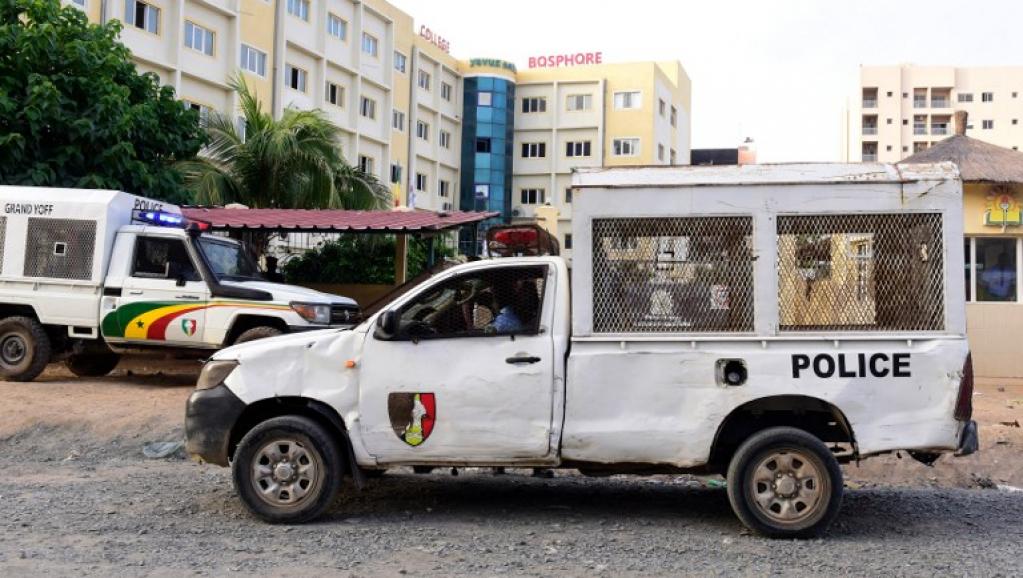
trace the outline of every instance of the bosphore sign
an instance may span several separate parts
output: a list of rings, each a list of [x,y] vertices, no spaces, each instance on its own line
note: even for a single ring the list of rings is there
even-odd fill
[[[561,67],[596,64],[602,64],[602,52],[580,52],[576,53],[539,56],[529,58],[528,63],[528,68]]]

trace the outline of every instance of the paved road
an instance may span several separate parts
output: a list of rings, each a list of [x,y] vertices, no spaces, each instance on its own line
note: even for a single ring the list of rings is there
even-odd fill
[[[496,478],[484,470],[426,475],[393,471],[361,493],[347,493],[327,520],[297,527],[267,526],[250,518],[235,498],[227,470],[180,461],[145,461],[121,457],[42,463],[0,455],[2,517],[0,521],[0,575],[101,576],[215,574],[383,576],[416,575],[708,575],[1017,575],[1023,567],[1023,494],[991,490],[865,489],[848,492],[841,517],[827,539],[811,541],[771,541],[747,535],[731,513],[725,493],[682,477],[594,479],[564,475],[549,481],[514,473]]]

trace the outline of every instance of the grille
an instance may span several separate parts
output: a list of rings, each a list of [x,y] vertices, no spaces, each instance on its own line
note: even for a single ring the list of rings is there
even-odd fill
[[[331,314],[330,325],[353,325],[361,322],[361,316],[359,308],[345,305],[333,305],[331,308]]]
[[[96,231],[96,222],[91,220],[34,218],[29,217],[28,222],[28,231],[25,250],[24,273],[25,277],[43,277],[59,279],[86,280],[91,279]]]
[[[593,221],[593,329],[599,333],[701,332],[747,332],[753,330],[753,280],[752,217],[687,217],[683,218],[640,218],[598,219]]]
[[[2,271],[4,260],[6,237],[6,231],[7,217],[0,217],[0,273]]]
[[[779,306],[780,326],[781,331],[840,330],[871,331],[915,331],[942,330],[944,322],[943,248],[941,215],[928,213],[908,214],[896,214],[801,216],[779,216],[777,222]]]

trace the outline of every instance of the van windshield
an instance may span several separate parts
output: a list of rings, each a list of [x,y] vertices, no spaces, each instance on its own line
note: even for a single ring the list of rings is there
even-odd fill
[[[200,237],[198,241],[199,246],[218,281],[229,280],[262,280],[256,265],[240,244],[215,239],[207,237]]]

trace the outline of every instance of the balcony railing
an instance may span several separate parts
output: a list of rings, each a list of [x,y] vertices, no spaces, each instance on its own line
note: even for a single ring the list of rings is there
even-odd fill
[[[864,100],[863,98],[863,108],[868,108],[870,109],[877,108],[877,100],[875,99],[869,99],[865,98]]]
[[[862,134],[867,135],[876,135],[878,130],[877,126],[864,126],[862,129]]]
[[[927,101],[924,99],[914,99],[913,106],[915,108],[926,108],[927,106]]]
[[[949,134],[949,130],[947,126],[931,126],[931,135],[945,135]]]
[[[875,153],[863,153],[862,156],[862,162],[877,162],[877,154]]]
[[[914,134],[917,135],[926,135],[927,131],[926,126],[914,126]]]
[[[949,108],[950,104],[950,100],[943,98],[939,99],[931,99],[931,108]]]

